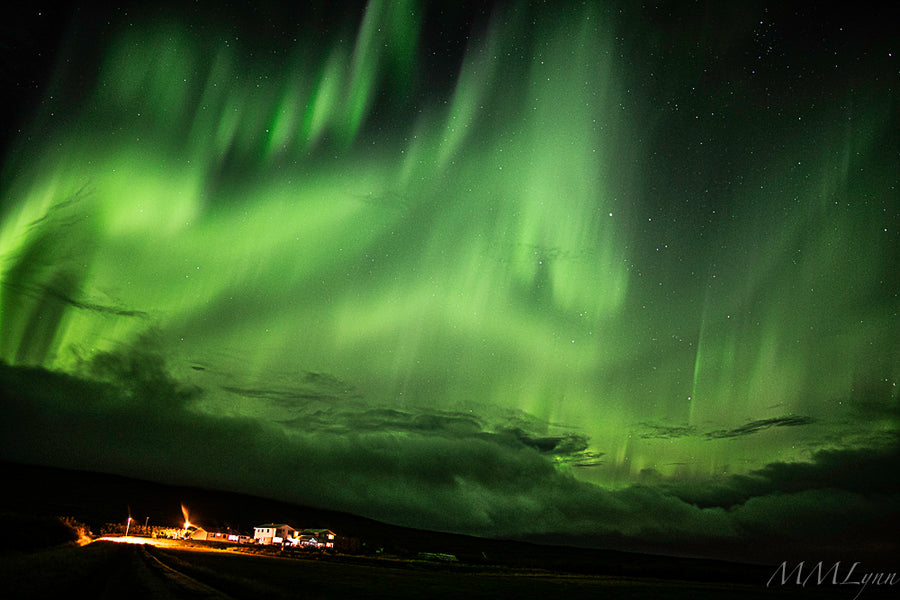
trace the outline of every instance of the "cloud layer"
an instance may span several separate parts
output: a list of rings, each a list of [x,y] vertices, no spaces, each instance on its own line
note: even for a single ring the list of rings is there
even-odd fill
[[[207,391],[178,383],[169,375],[161,358],[151,353],[102,354],[84,366],[84,376],[76,377],[34,368],[1,366],[2,459],[112,472],[159,480],[241,491],[360,514],[395,524],[480,535],[539,539],[675,553],[730,556],[750,560],[771,560],[773,552],[802,558],[812,551],[861,560],[897,548],[888,531],[899,522],[900,490],[894,476],[900,463],[897,446],[864,449],[821,451],[805,463],[776,463],[744,475],[688,481],[648,476],[645,483],[611,491],[576,479],[566,468],[603,460],[587,452],[587,441],[577,434],[539,435],[522,414],[499,426],[478,415],[364,407],[359,401],[334,401],[329,394],[316,395],[312,410],[285,422],[204,414],[195,409]],[[303,395],[283,395],[259,389],[239,392],[278,403],[307,401]],[[327,391],[341,386],[327,375],[301,377],[303,387],[321,384]],[[778,420],[742,428],[744,435],[761,428],[803,424],[798,421]]]

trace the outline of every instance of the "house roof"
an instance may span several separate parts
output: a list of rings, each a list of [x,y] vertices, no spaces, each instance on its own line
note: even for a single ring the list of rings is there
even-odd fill
[[[329,533],[334,534],[333,530],[327,529],[304,529],[301,531],[305,534],[310,534],[318,535],[325,534]]]
[[[294,530],[294,528],[287,524],[283,523],[270,523],[256,526],[255,525],[254,529],[265,528],[275,528],[288,527]]]
[[[216,528],[212,529],[206,529],[207,532],[212,534],[243,535],[245,535],[236,530],[227,528]]]

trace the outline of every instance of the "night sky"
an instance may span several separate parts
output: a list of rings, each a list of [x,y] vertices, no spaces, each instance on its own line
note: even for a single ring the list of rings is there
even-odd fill
[[[365,515],[391,523],[479,535],[578,540],[582,543],[758,558],[815,548],[847,551],[847,559],[897,548],[900,405],[900,243],[900,60],[896,9],[867,10],[865,3],[828,8],[821,2],[623,2],[497,3],[411,2],[243,4],[146,3],[115,8],[29,3],[3,20],[2,84],[14,108],[5,126],[0,204],[0,374],[3,459],[99,471],[248,492]]]

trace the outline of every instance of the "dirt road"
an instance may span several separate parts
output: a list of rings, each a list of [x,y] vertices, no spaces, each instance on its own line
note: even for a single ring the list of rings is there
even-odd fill
[[[108,600],[128,599],[165,600],[196,599],[231,600],[229,596],[184,574],[150,554],[144,545],[101,541],[82,547],[64,547],[20,556],[4,557],[0,562],[0,597],[28,599],[85,596]]]

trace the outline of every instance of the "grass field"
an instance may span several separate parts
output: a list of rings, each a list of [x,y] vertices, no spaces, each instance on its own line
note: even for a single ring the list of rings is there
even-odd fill
[[[296,598],[300,595],[313,598],[565,598],[741,598],[773,597],[772,591],[760,586],[740,586],[692,583],[659,580],[575,575],[527,570],[457,566],[401,560],[367,561],[363,564],[343,561],[296,559],[219,553],[202,553],[167,549],[155,550],[167,564],[177,564],[181,571],[239,598],[258,598],[260,594],[273,598]]]
[[[69,545],[4,557],[0,564],[0,590],[3,598],[30,599],[81,596],[112,598],[179,598],[198,597],[160,577],[159,564],[237,600],[305,598],[438,598],[564,598],[568,599],[667,598],[698,600],[728,598],[799,598],[816,599],[853,597],[829,588],[766,587],[764,581],[756,585],[590,575],[575,575],[547,571],[464,565],[450,565],[399,559],[329,559],[289,558],[232,551],[208,551],[199,546],[180,548],[98,541],[83,547]]]

